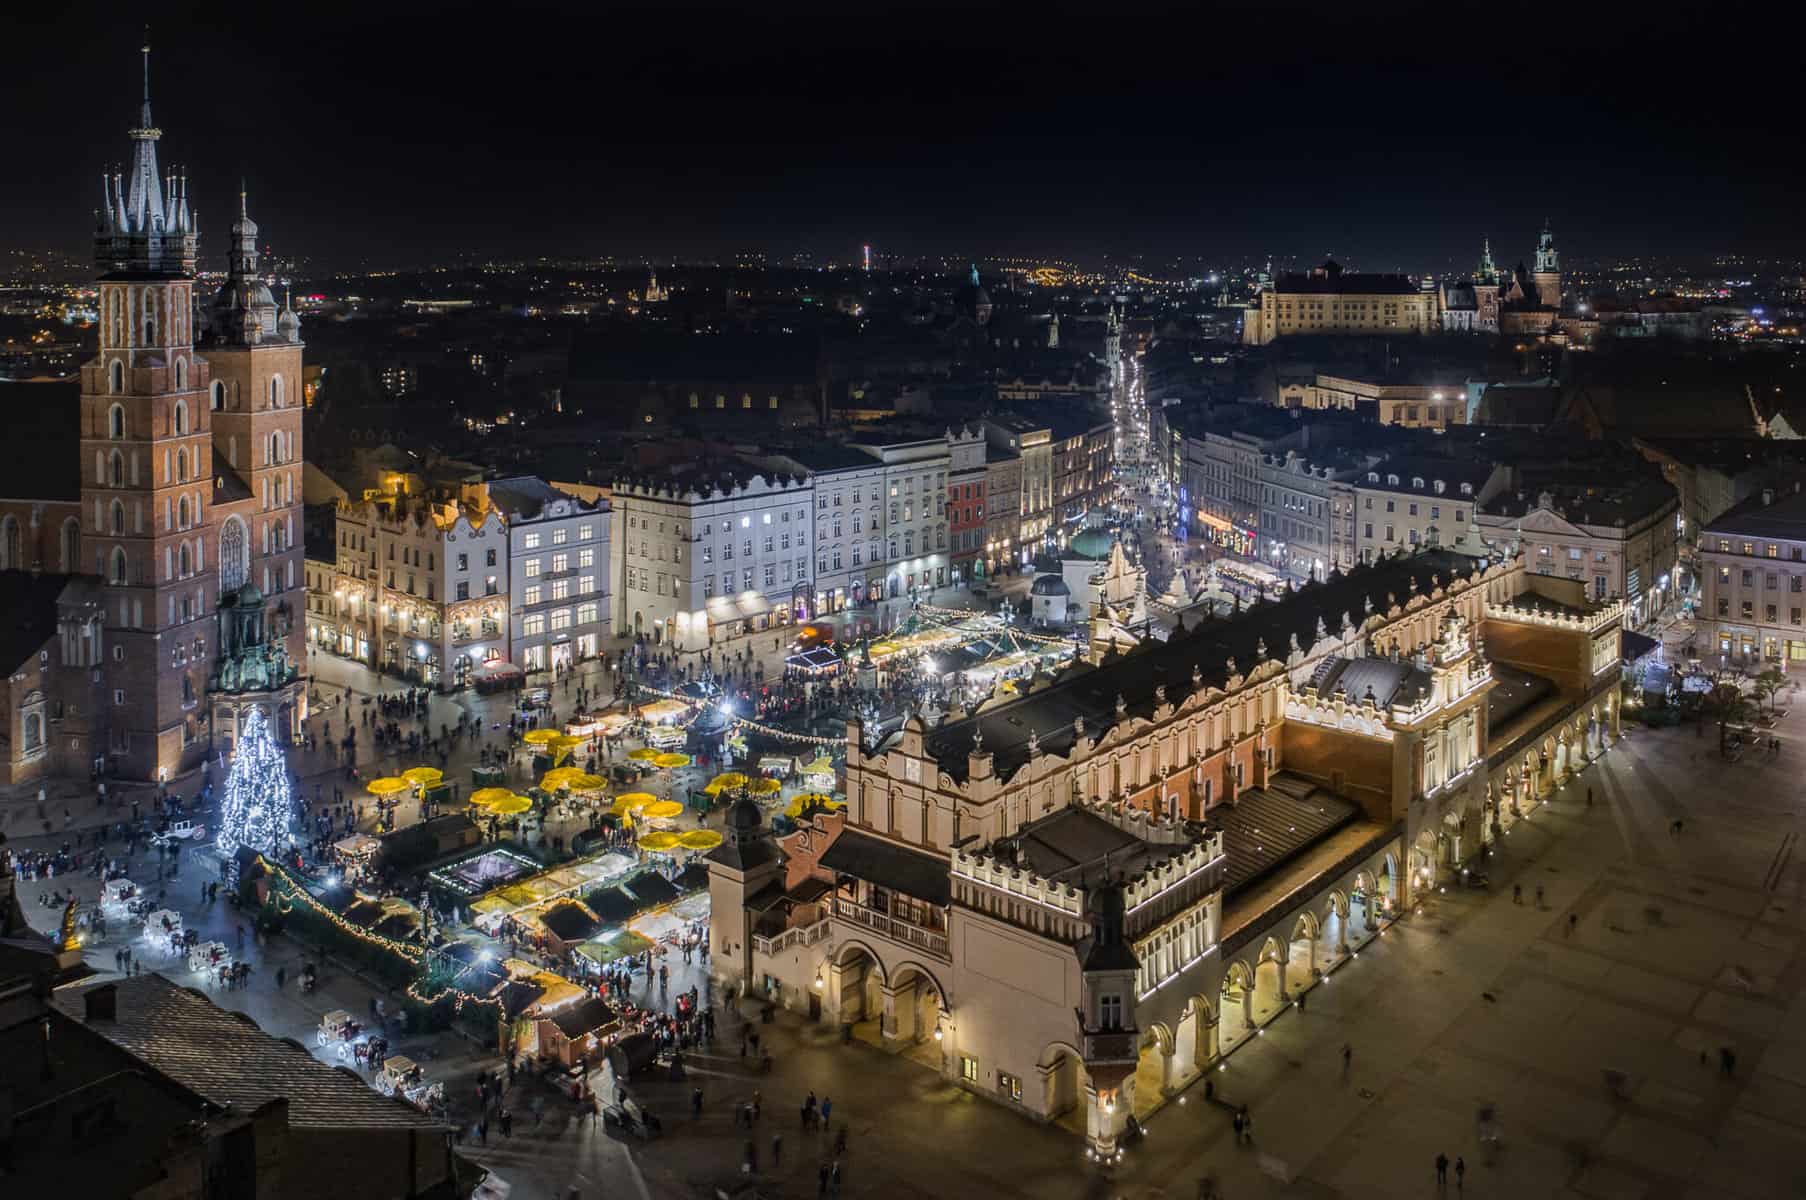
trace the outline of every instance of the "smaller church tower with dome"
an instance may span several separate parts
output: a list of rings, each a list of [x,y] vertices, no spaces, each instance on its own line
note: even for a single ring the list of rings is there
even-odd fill
[[[227,277],[204,312],[208,332],[204,345],[212,373],[207,402],[212,433],[216,516],[219,522],[217,589],[222,620],[241,620],[241,629],[256,629],[259,646],[238,645],[238,653],[277,654],[289,665],[305,662],[305,576],[302,565],[303,355],[300,320],[285,296],[280,306],[266,273],[260,269],[259,229],[249,212],[248,192],[241,184],[237,216],[232,225]],[[266,715],[282,737],[294,731],[305,710],[298,681],[293,699],[278,697],[265,704]],[[223,713],[235,721],[242,704],[214,705],[216,743],[233,744],[236,730],[218,725]],[[245,622],[253,596],[261,619]],[[224,675],[216,671],[211,687],[217,690]],[[231,633],[222,629],[222,644]]]

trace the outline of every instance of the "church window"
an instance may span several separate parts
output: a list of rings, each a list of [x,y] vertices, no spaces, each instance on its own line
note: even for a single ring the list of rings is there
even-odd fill
[[[125,467],[123,454],[116,450],[111,455],[109,461],[109,478],[112,487],[119,488],[125,486]]]
[[[283,387],[283,379],[279,374],[271,376],[269,388],[269,397],[271,406],[275,408],[281,408],[284,402]]]
[[[178,400],[174,407],[172,420],[173,426],[173,432],[177,435],[187,435],[190,431],[188,425],[188,412],[185,402]]]
[[[110,366],[109,385],[110,392],[116,394],[124,391],[123,364],[118,360],[113,360]]]
[[[189,469],[188,456],[186,448],[179,448],[175,455],[176,476],[177,482],[184,482],[188,480]]]
[[[225,383],[217,380],[210,385],[209,394],[209,406],[212,411],[219,411],[224,408],[225,398]]]
[[[143,344],[148,347],[154,345],[156,341],[156,327],[154,317],[147,315],[144,324]]]
[[[127,562],[126,553],[122,547],[115,547],[113,551],[108,576],[110,582],[115,585],[124,585],[127,581]]]
[[[122,440],[125,435],[125,411],[122,405],[115,404],[109,409],[108,420],[108,436],[114,440]]]
[[[125,526],[125,511],[123,503],[118,500],[113,500],[110,511],[110,531],[116,535],[124,535],[126,531]]]
[[[177,358],[175,365],[175,385],[179,390],[187,387],[187,363],[185,359]]]
[[[185,529],[190,525],[190,507],[188,498],[184,496],[178,500],[178,527]]]
[[[193,569],[191,552],[187,544],[183,544],[179,551],[179,576],[185,578],[192,574]]]
[[[247,570],[245,525],[235,515],[223,524],[220,531],[218,565],[221,595],[235,591],[243,585]]]

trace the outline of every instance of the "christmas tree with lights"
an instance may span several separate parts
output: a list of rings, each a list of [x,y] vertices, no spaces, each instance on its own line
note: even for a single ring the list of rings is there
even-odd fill
[[[253,708],[246,719],[224,788],[220,830],[216,844],[228,883],[237,883],[239,849],[246,848],[271,856],[286,843],[293,810],[293,797],[286,762],[260,709]]]

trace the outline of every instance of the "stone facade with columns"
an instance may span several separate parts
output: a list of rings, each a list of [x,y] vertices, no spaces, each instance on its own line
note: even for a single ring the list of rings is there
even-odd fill
[[[716,973],[928,1064],[962,1087],[1085,1135],[1094,1155],[1116,1155],[1119,1130],[1224,1058],[1294,998],[1355,958],[1361,946],[1609,744],[1616,731],[1618,603],[1589,603],[1571,582],[1527,577],[1521,560],[1491,562],[1435,551],[1386,559],[1121,655],[1100,639],[1091,661],[933,726],[916,717],[882,740],[849,724],[845,812],[815,819],[774,846],[785,870],[750,893],[717,868],[717,929],[735,930],[734,908],[747,910],[745,942],[717,948]]]

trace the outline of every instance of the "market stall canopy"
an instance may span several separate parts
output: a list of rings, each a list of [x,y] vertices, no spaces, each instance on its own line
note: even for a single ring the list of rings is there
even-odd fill
[[[759,778],[748,784],[748,791],[757,796],[768,796],[776,794],[782,789],[782,783],[778,779],[770,778]]]
[[[818,757],[803,767],[803,773],[807,775],[824,775],[832,777],[835,772],[833,761],[829,755],[824,754]]]
[[[793,797],[783,814],[793,821],[799,819],[810,810],[837,811],[843,807],[843,803],[824,793],[804,793]]]
[[[373,854],[381,848],[381,840],[371,835],[359,833],[342,839],[334,844],[334,848],[343,856],[355,858],[362,858]]]
[[[712,850],[723,842],[723,837],[718,831],[710,829],[698,829],[688,831],[680,835],[680,844],[686,849],[698,851]]]
[[[737,772],[727,772],[718,775],[708,784],[704,790],[713,793],[725,790],[745,787],[750,780],[745,774]]]
[[[804,651],[787,656],[786,666],[810,674],[822,674],[831,673],[839,669],[842,665],[840,657],[830,648],[823,646],[816,646]]]
[[[516,815],[528,811],[532,806],[532,801],[526,797],[518,795],[511,795],[505,799],[495,802],[488,806],[490,812],[503,816]]]
[[[561,733],[550,743],[550,747],[559,761],[565,758],[573,751],[584,744],[585,739]]]
[[[690,765],[691,761],[690,755],[672,752],[659,754],[653,759],[654,765],[662,769],[673,769]]]
[[[640,747],[629,751],[627,757],[635,761],[650,762],[659,757],[659,752],[655,749],[648,747]]]
[[[646,807],[643,814],[646,818],[657,819],[668,819],[680,816],[684,811],[682,803],[669,800],[657,802]]]
[[[400,777],[383,777],[369,781],[365,789],[371,794],[381,797],[398,794],[409,790],[413,786],[408,779]]]
[[[539,786],[543,789],[550,792],[562,790],[571,786],[571,780],[583,776],[584,772],[574,767],[560,767],[547,771],[541,778]]]
[[[621,813],[628,813],[635,812],[657,802],[657,797],[651,793],[635,792],[621,794],[615,798],[613,809]]]
[[[641,706],[640,715],[644,720],[654,723],[667,723],[675,721],[689,711],[689,706],[679,701],[670,699],[658,699]]]
[[[667,832],[655,832],[644,835],[638,840],[638,844],[641,849],[650,852],[668,852],[678,847],[680,839],[678,834]]]
[[[601,776],[585,773],[581,773],[571,777],[567,785],[572,791],[594,791],[604,789],[607,785],[607,781]]]
[[[423,787],[437,787],[443,780],[443,773],[441,769],[428,766],[419,766],[406,769],[400,776],[412,784]]]
[[[471,803],[480,806],[488,806],[502,801],[514,795],[511,789],[504,787],[487,787],[478,790],[469,797]]]
[[[538,728],[528,731],[522,735],[522,741],[530,745],[541,746],[549,744],[562,735],[558,730],[550,728]]]

